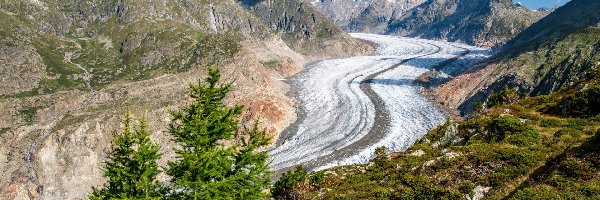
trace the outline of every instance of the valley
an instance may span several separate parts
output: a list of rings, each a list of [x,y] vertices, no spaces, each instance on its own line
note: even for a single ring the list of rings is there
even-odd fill
[[[0,173],[0,199],[385,199],[597,199],[600,195],[600,91],[600,5],[598,0],[570,0],[561,7],[534,10],[512,0],[175,0],[133,1],[77,0],[0,0]]]
[[[297,102],[299,116],[298,120],[283,132],[276,147],[270,151],[273,161],[271,165],[274,170],[285,169],[301,163],[309,169],[318,170],[336,166],[368,162],[372,158],[376,147],[383,146],[393,151],[405,150],[429,130],[444,121],[445,113],[420,93],[423,87],[413,82],[416,78],[436,67],[441,71],[441,76],[448,76],[467,69],[471,64],[489,56],[492,51],[457,43],[383,35],[355,33],[353,37],[374,43],[377,47],[372,55],[320,61],[310,64],[304,71],[289,78],[289,83],[294,88],[292,94]]]

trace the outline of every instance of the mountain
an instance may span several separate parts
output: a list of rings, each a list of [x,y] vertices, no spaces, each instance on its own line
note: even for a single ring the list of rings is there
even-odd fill
[[[321,12],[344,30],[351,32],[382,33],[386,31],[389,22],[403,16],[408,11],[424,2],[426,0],[395,0],[393,1],[387,0],[312,0],[310,2]]]
[[[445,39],[451,41],[458,41],[477,46],[490,47],[500,45],[514,36],[534,22],[544,16],[546,12],[533,11],[514,4],[509,0],[429,0],[414,9],[404,17],[398,20],[391,21],[388,26],[387,33],[435,39]]]
[[[521,95],[537,96],[549,93],[571,85],[589,73],[590,69],[596,68],[600,62],[600,14],[594,11],[600,8],[600,2],[585,0],[576,0],[568,3],[534,24],[509,41],[497,54],[471,71],[456,78],[437,89],[437,93],[445,103],[453,107],[459,107],[464,113],[469,112],[477,101],[483,102],[492,93],[499,90],[505,86],[516,88]]]
[[[112,131],[119,129],[119,116],[128,109],[139,117],[147,115],[153,139],[162,144],[163,158],[161,164],[172,157],[172,143],[166,131],[166,124],[170,119],[168,112],[187,103],[187,84],[204,77],[206,65],[214,64],[221,69],[225,80],[234,81],[234,89],[228,103],[243,103],[246,107],[243,121],[251,121],[259,115],[271,135],[275,136],[295,119],[293,103],[285,94],[290,88],[281,79],[300,70],[303,64],[313,60],[367,54],[373,48],[353,39],[304,2],[294,0],[238,1],[231,0],[173,1],[162,0],[150,1],[105,1],[40,0],[22,1],[0,0],[0,111],[0,199],[73,199],[84,198],[91,188],[103,182],[101,167],[112,138]]]
[[[382,0],[354,1],[348,0],[334,1],[327,0],[323,1],[312,1],[316,8],[344,29],[351,32],[362,32],[381,33],[432,39],[443,39],[451,41],[457,41],[484,47],[493,47],[501,45],[537,20],[545,16],[548,12],[534,11],[514,4],[509,0],[408,0],[396,1]]]

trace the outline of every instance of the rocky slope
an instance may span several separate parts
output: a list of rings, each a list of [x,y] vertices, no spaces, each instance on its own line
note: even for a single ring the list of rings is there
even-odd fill
[[[306,0],[313,4],[320,12],[324,14],[341,28],[349,32],[380,33],[385,32],[390,21],[399,19],[411,9],[426,1],[424,0],[340,0]]]
[[[513,39],[492,58],[468,73],[462,75],[437,89],[437,94],[442,97],[442,101],[453,107],[459,107],[465,113],[469,112],[477,101],[484,102],[491,93],[499,90],[505,86],[516,87],[520,94],[533,96],[546,94],[572,84],[587,74],[589,70],[597,68],[600,64],[600,15],[596,12],[600,7],[600,2],[585,0],[576,0],[568,3],[525,30]]]
[[[466,0],[462,1],[454,0],[403,0],[399,1],[379,0],[349,1],[351,0],[333,1],[327,0],[325,1],[312,1],[319,10],[343,28],[352,32],[360,32],[381,33],[432,39],[441,39],[484,47],[492,47],[501,45],[531,24],[546,15],[548,12],[533,11],[514,4],[509,0]]]
[[[112,137],[111,132],[119,128],[119,116],[127,109],[133,110],[137,116],[148,116],[154,140],[164,145],[163,162],[174,157],[169,151],[172,147],[165,125],[169,120],[168,111],[185,104],[187,84],[196,81],[205,73],[203,66],[213,63],[218,65],[227,80],[235,80],[235,89],[228,102],[246,104],[247,111],[244,117],[248,121],[259,116],[274,136],[295,119],[293,103],[285,94],[289,87],[279,80],[300,70],[303,63],[311,60],[368,53],[371,47],[353,40],[304,3],[290,0],[283,4],[273,1],[264,1],[250,4],[244,1],[173,1],[159,0],[147,2],[129,1],[87,1],[43,0],[18,1],[0,0],[0,111],[0,199],[73,199],[84,198],[91,187],[102,183],[101,166]]]
[[[445,39],[451,41],[460,41],[468,44],[486,47],[492,47],[503,43],[511,38],[525,28],[545,15],[546,12],[532,11],[520,6],[515,5],[509,0],[468,0],[464,1],[452,0],[430,0],[413,9],[410,13],[399,20],[391,21],[388,27],[387,33],[438,39]]]

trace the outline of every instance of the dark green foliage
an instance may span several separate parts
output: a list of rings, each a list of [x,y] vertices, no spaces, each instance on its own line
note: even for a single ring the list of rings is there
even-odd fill
[[[478,119],[471,123],[466,124],[469,127],[477,127],[477,129],[484,129],[480,131],[485,133],[478,136],[476,139],[481,139],[487,142],[499,142],[504,140],[507,136],[511,135],[520,134],[526,131],[535,131],[532,127],[521,121],[521,119],[517,117],[511,116],[499,116],[501,117],[496,117],[484,119]]]
[[[387,148],[383,146],[382,146],[375,148],[375,158],[371,161],[375,164],[376,168],[385,168],[387,164],[388,159],[386,153],[387,155]]]
[[[28,123],[30,123],[34,121],[37,113],[38,108],[34,107],[28,107],[30,108],[26,108],[18,111],[24,121]]]
[[[522,190],[519,191],[512,197],[509,199],[520,200],[538,200],[536,199],[554,200],[563,199],[558,193],[550,188],[541,186],[539,187],[533,188],[529,188]]]
[[[525,151],[523,151],[520,149],[505,149],[507,150],[502,150],[497,152],[496,156],[496,159],[507,162],[512,165],[517,166],[522,168],[527,166],[531,166],[536,163],[538,162],[538,158],[533,154],[529,152]]]
[[[567,123],[567,127],[570,128],[582,131],[586,125],[587,126],[592,125],[593,122],[589,121],[585,119],[575,118],[571,118],[573,119],[569,119]]]
[[[325,172],[323,171],[319,171],[315,172],[309,176],[309,184],[313,186],[316,186],[322,183],[325,179]]]
[[[490,185],[495,186],[499,186],[504,183],[512,180],[522,175],[526,172],[526,170],[522,168],[514,166],[504,166],[506,167],[502,167],[495,169],[495,172],[489,177],[489,181]]]
[[[502,117],[495,118],[490,128],[496,132],[499,133],[514,133],[524,131],[529,128],[526,124],[521,121],[522,120],[517,117],[511,116],[500,116]]]
[[[427,179],[423,177],[419,177],[403,176],[401,182],[404,185],[409,186],[403,188],[397,193],[390,199],[459,199],[463,196],[461,194],[455,191],[445,189],[439,186],[430,183]]]
[[[482,102],[481,101],[477,101],[474,107],[473,108],[473,114],[476,114],[480,112],[484,109],[484,106]]]
[[[579,139],[577,138],[581,137],[581,131],[576,129],[570,128],[564,128],[558,131],[553,135],[556,137],[561,137],[565,135],[568,135],[576,139]]]
[[[539,125],[542,127],[547,127],[545,128],[552,127],[560,127],[562,124],[560,120],[554,119],[544,119],[542,120],[541,120]]]
[[[156,176],[160,171],[157,164],[160,154],[158,153],[159,147],[150,140],[149,133],[147,129],[147,125],[144,119],[139,120],[139,124],[134,124],[131,115],[127,113],[123,121],[124,127],[121,132],[116,134],[114,139],[108,159],[105,163],[104,172],[104,176],[108,178],[108,182],[100,189],[94,188],[92,193],[88,198],[93,199],[160,199],[162,198],[156,178]]]
[[[427,139],[431,141],[436,141],[441,139],[444,135],[446,131],[452,124],[453,123],[451,118],[449,117],[447,117],[445,123],[442,125],[436,127],[429,132],[425,137]]]
[[[560,169],[564,174],[566,176],[572,178],[582,179],[586,180],[592,177],[593,176],[593,172],[588,171],[592,168],[591,163],[587,162],[588,161],[583,161],[572,158],[568,158],[563,164]]]
[[[565,97],[558,105],[550,109],[551,113],[574,117],[593,117],[600,114],[600,85],[596,85],[590,88]]]
[[[531,128],[530,128],[521,132],[508,136],[507,141],[512,144],[522,146],[528,146],[536,143],[540,141],[541,137],[541,135],[535,130]]]
[[[476,188],[476,185],[470,181],[463,184],[459,187],[459,191],[464,194],[468,194],[470,198],[471,197],[475,194],[473,190]]]
[[[192,103],[178,112],[172,112],[173,119],[169,129],[175,140],[180,147],[175,149],[178,159],[168,163],[169,167],[167,172],[172,178],[172,185],[171,192],[167,197],[177,199],[257,199],[264,198],[267,194],[263,192],[270,184],[266,152],[257,152],[257,149],[266,146],[269,140],[265,135],[265,131],[259,131],[256,125],[252,130],[241,132],[238,127],[239,122],[237,119],[242,111],[242,106],[227,107],[223,101],[231,89],[231,84],[219,85],[220,75],[219,70],[208,68],[209,75],[205,80],[205,84],[190,85],[191,91],[190,96],[194,99]],[[234,144],[224,144],[230,140]]]
[[[519,96],[515,89],[511,89],[507,86],[505,86],[502,90],[496,93],[491,94],[487,101],[487,104],[490,108],[498,105],[507,104],[511,104],[516,102],[519,100]]]
[[[272,196],[277,199],[299,199],[299,193],[295,192],[301,185],[306,183],[307,177],[308,172],[301,165],[297,165],[295,171],[288,170],[280,177],[278,181],[276,181],[271,190]]]

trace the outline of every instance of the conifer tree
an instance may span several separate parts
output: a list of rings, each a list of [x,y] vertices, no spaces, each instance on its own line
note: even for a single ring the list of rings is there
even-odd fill
[[[231,89],[231,84],[219,84],[220,74],[218,69],[209,68],[209,73],[204,83],[190,86],[190,95],[194,100],[190,105],[177,112],[172,112],[173,120],[170,126],[170,131],[179,147],[175,149],[178,159],[170,163],[167,172],[172,178],[171,185],[171,191],[167,196],[174,199],[259,199],[264,198],[270,183],[266,151],[259,152],[258,149],[267,145],[269,140],[265,135],[265,131],[259,131],[256,125],[250,130],[240,131],[238,119],[243,107],[238,105],[231,107],[225,105],[224,100]]]
[[[104,167],[104,176],[108,177],[108,181],[101,189],[95,188],[88,198],[92,199],[161,199],[162,196],[156,179],[157,174],[160,173],[157,162],[160,156],[158,152],[160,147],[150,140],[145,119],[140,119],[138,124],[134,124],[131,114],[128,112],[122,121],[124,127],[119,133],[115,133],[115,137],[112,143],[111,151]]]

